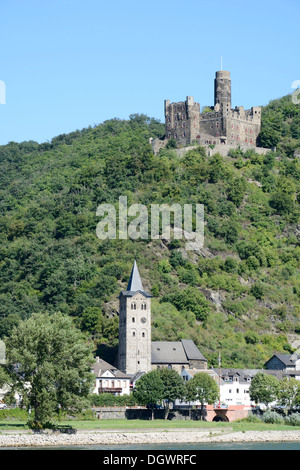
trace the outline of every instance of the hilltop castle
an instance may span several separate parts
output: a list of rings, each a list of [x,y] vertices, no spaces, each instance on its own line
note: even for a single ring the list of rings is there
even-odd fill
[[[161,148],[166,146],[170,139],[174,139],[177,143],[177,147],[184,147],[195,144],[202,145],[227,145],[231,147],[255,148],[257,145],[257,140],[261,125],[261,107],[252,107],[248,110],[244,110],[243,106],[231,108],[231,83],[230,72],[226,71],[217,71],[214,82],[214,106],[206,108],[200,112],[200,104],[194,101],[193,96],[188,96],[185,101],[173,103],[166,99],[164,103],[165,125],[165,135],[164,140],[153,139],[151,142],[155,153]]]

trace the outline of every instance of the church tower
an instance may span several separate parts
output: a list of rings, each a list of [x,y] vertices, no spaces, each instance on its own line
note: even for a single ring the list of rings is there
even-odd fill
[[[139,371],[149,372],[151,369],[151,299],[152,295],[144,290],[136,262],[135,260],[134,263],[128,285],[126,291],[122,291],[119,297],[119,338],[118,367],[121,371],[127,374],[134,374]]]

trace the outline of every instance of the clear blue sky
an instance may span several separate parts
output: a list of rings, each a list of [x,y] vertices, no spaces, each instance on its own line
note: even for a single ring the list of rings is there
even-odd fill
[[[253,0],[249,1],[227,0],[44,0],[0,0],[0,41],[1,47],[0,78],[6,85],[6,104],[0,104],[0,144],[14,141],[35,140],[43,143],[58,135],[93,125],[115,117],[126,119],[133,113],[143,113],[163,121],[163,100],[180,101],[190,94],[202,105],[213,105],[213,83],[215,71],[220,70],[221,56],[223,57],[223,70],[230,70],[232,82],[232,106],[242,105],[246,108],[266,104],[271,100],[292,92],[292,82],[300,79],[300,33],[299,28],[300,0]]]

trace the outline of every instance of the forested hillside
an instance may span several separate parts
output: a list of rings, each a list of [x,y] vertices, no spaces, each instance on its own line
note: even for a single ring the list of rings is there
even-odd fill
[[[193,339],[212,366],[216,366],[219,350],[222,355],[222,367],[261,367],[274,352],[291,352],[300,345],[300,248],[299,244],[300,158],[294,157],[295,150],[300,147],[300,106],[293,104],[289,96],[272,102],[263,109],[261,143],[265,146],[276,146],[276,150],[265,156],[234,150],[229,157],[207,157],[203,149],[198,147],[179,158],[174,149],[164,149],[155,157],[149,144],[149,137],[163,136],[164,125],[143,115],[132,115],[129,120],[112,119],[96,126],[53,138],[51,142],[41,144],[31,141],[20,143],[11,142],[0,149],[0,337],[8,336],[13,325],[37,311],[60,311],[73,317],[76,323],[94,342],[96,352],[112,362],[118,342],[118,296],[128,280],[134,259],[137,260],[144,287],[152,292],[153,340]],[[96,235],[96,208],[103,203],[117,204],[120,195],[128,197],[128,206],[136,202],[149,206],[154,203],[205,204],[205,243],[203,254],[185,250],[185,241],[141,240],[100,240]]]

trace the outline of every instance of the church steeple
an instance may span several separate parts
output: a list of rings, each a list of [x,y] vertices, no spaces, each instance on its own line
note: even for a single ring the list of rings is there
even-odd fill
[[[134,264],[131,273],[131,274],[127,288],[127,292],[133,292],[140,291],[144,291],[144,290],[140,276],[137,265],[136,261],[135,259]]]

